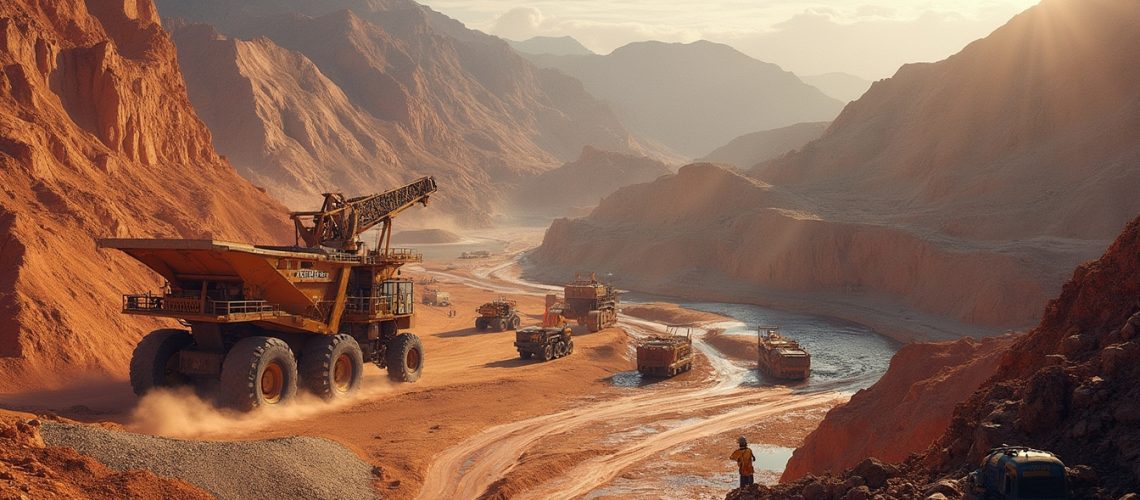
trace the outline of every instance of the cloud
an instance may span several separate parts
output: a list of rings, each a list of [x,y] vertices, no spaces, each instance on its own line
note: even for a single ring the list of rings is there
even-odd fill
[[[516,40],[524,40],[538,35],[544,19],[542,12],[536,7],[517,7],[504,12],[495,19],[492,24],[491,33],[506,38]]]

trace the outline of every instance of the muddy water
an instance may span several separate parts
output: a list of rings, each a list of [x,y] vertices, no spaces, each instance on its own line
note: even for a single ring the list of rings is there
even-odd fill
[[[782,334],[799,342],[812,356],[812,375],[806,383],[789,383],[767,379],[754,371],[745,384],[768,385],[780,383],[797,388],[853,391],[870,386],[881,377],[900,344],[864,326],[831,318],[775,310],[753,305],[717,303],[680,303],[684,307],[724,315],[737,320],[709,326],[724,329],[724,335],[743,337],[754,343],[757,339],[756,325],[779,326]]]

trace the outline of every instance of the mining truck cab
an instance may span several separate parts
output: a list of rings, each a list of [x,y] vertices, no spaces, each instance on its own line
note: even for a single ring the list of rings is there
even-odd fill
[[[1064,464],[1053,453],[1024,447],[1003,446],[991,450],[982,461],[980,468],[970,474],[970,482],[973,486],[975,494],[981,498],[992,499],[1068,499],[1068,485]]]

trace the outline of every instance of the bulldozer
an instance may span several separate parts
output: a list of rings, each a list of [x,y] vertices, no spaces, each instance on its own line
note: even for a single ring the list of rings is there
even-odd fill
[[[614,325],[617,321],[617,308],[619,300],[619,293],[613,286],[599,281],[595,275],[591,274],[589,278],[584,278],[580,275],[576,276],[575,280],[564,286],[564,300],[562,307],[561,314],[568,318],[576,318],[578,326],[586,326],[589,332],[597,332],[603,329]]]
[[[400,277],[400,266],[422,260],[420,253],[390,247],[393,218],[418,203],[425,206],[437,187],[433,177],[421,178],[400,188],[350,199],[339,193],[326,193],[321,210],[291,213],[296,237],[293,246],[254,245],[214,240],[162,239],[101,239],[98,246],[122,251],[157,272],[167,282],[160,291],[123,295],[121,311],[125,314],[176,319],[184,327],[152,330],[135,346],[130,365],[130,383],[139,396],[161,387],[217,385],[217,400],[224,406],[246,411],[289,403],[301,387],[327,400],[346,397],[361,388],[364,362],[376,363],[395,381],[414,382],[422,375],[424,355],[420,338],[405,330],[414,327],[413,280]],[[381,228],[373,250],[360,240],[362,233],[377,226]]]
[[[522,322],[517,309],[517,302],[501,297],[497,299],[483,304],[476,309],[478,316],[475,321],[475,328],[479,331],[491,330],[499,332],[510,329],[517,329]]]

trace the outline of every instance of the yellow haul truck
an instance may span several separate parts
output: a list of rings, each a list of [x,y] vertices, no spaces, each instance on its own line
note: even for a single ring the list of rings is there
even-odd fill
[[[399,277],[398,269],[405,264],[423,260],[418,253],[390,247],[393,217],[417,203],[425,204],[437,188],[434,179],[429,176],[388,192],[355,198],[327,193],[321,211],[291,213],[297,233],[294,246],[261,246],[210,240],[152,239],[103,239],[101,247],[117,249],[144,263],[167,281],[159,293],[128,294],[123,297],[122,311],[127,314],[175,318],[187,329],[159,329],[145,336],[136,347],[130,365],[130,380],[135,393],[141,395],[157,387],[218,384],[219,403],[242,410],[281,404],[294,398],[299,386],[327,400],[346,396],[360,387],[365,360],[378,364],[395,381],[412,382],[419,378],[423,367],[423,348],[417,336],[404,330],[413,327],[413,281]],[[380,225],[377,249],[368,249],[360,240],[361,233]]]

